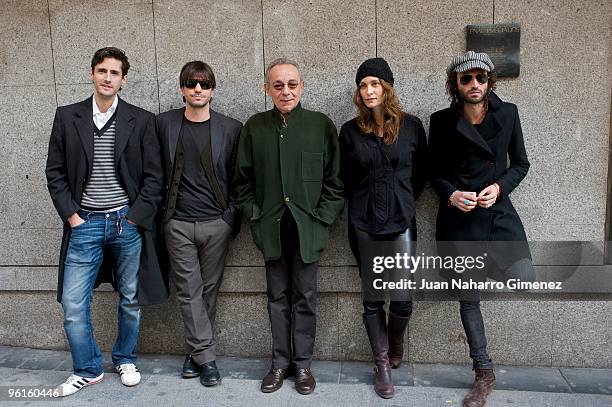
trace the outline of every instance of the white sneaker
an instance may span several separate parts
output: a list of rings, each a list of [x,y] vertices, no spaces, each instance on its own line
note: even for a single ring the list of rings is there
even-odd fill
[[[140,373],[136,367],[133,363],[128,363],[115,366],[115,368],[120,375],[121,381],[123,385],[128,386],[134,386],[140,383],[141,377]]]
[[[71,395],[75,393],[84,387],[90,386],[98,383],[102,381],[104,374],[105,373],[101,373],[100,375],[94,378],[87,378],[79,376],[74,374],[70,376],[67,380],[56,388],[53,394],[54,397],[62,397]]]

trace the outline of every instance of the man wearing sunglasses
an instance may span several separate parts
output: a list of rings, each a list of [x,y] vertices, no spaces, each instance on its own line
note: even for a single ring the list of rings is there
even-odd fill
[[[157,129],[162,151],[166,195],[162,211],[162,224],[161,228],[170,270],[175,286],[184,325],[186,355],[181,374],[183,378],[199,378],[203,386],[215,386],[222,380],[216,364],[215,341],[213,331],[218,290],[221,284],[226,256],[231,236],[240,223],[230,192],[231,179],[234,173],[235,156],[241,125],[238,121],[212,110],[210,106],[216,85],[214,73],[209,65],[201,61],[193,61],[184,65],[179,75],[180,91],[186,106],[157,115]]]
[[[488,251],[486,267],[483,273],[461,274],[446,273],[450,278],[475,279],[482,281],[489,275],[497,280],[510,275],[528,280],[533,278],[533,268],[523,226],[509,196],[527,174],[530,165],[527,157],[517,108],[514,104],[503,102],[493,91],[495,87],[494,65],[487,54],[469,51],[454,58],[447,70],[446,88],[451,100],[451,107],[432,114],[430,121],[429,153],[430,181],[440,200],[436,228],[436,241],[455,256],[468,254],[481,255]],[[492,361],[487,351],[487,344],[478,291],[461,290],[459,294],[461,319],[466,335],[475,372],[475,382],[462,403],[467,407],[483,407],[495,383]],[[495,249],[502,241],[504,250]]]
[[[130,65],[124,51],[114,47],[107,47],[96,51],[91,62],[90,78],[93,83],[93,95],[84,101],[57,108],[50,139],[46,171],[49,192],[64,226],[59,265],[58,297],[64,312],[64,327],[71,352],[74,372],[57,390],[58,397],[70,395],[83,388],[100,382],[104,375],[103,356],[95,340],[90,314],[94,286],[110,280],[119,292],[118,335],[112,350],[112,361],[125,386],[136,386],[142,378],[135,365],[136,359],[135,351],[140,329],[140,305],[161,303],[167,300],[167,288],[159,267],[154,247],[153,222],[161,197],[162,171],[159,161],[159,146],[155,131],[155,119],[153,114],[128,103],[117,95],[126,82]]]
[[[237,204],[249,221],[254,242],[263,253],[265,259],[268,306],[272,335],[272,367],[262,381],[261,392],[270,393],[280,389],[290,370],[295,370],[295,388],[301,395],[314,392],[316,382],[310,370],[316,330],[316,285],[318,261],[328,241],[328,229],[344,206],[343,186],[339,177],[340,163],[336,127],[325,114],[304,109],[299,102],[305,86],[296,62],[286,59],[276,59],[268,66],[265,73],[265,90],[275,104],[271,110],[253,115],[246,123],[241,133],[234,186],[237,192]]]

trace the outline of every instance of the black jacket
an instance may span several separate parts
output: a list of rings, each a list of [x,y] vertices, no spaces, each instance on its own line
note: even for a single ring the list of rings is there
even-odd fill
[[[234,172],[237,148],[240,132],[242,126],[240,122],[234,119],[216,112],[211,109],[210,115],[211,144],[213,169],[228,207],[222,215],[223,220],[235,228],[239,227],[240,221],[239,214],[236,209],[234,199],[231,193],[231,183]],[[176,200],[179,184],[171,185],[173,172],[176,165],[175,158],[179,135],[184,115],[185,108],[171,110],[160,114],[156,118],[157,133],[161,147],[164,173],[164,187],[165,195],[162,208],[163,220],[167,221],[171,218]]]
[[[361,230],[374,234],[384,234],[402,232],[414,222],[415,212],[415,202],[422,192],[427,180],[426,165],[425,161],[427,144],[424,128],[420,120],[416,116],[406,115],[402,120],[398,140],[393,145],[385,145],[380,138],[372,133],[365,135],[359,131],[356,118],[349,121],[342,126],[339,138],[341,157],[342,176],[349,209],[349,221]]]
[[[167,280],[161,273],[157,260],[153,238],[154,234],[154,218],[161,198],[162,180],[159,146],[155,132],[155,118],[153,114],[119,99],[116,113],[117,117],[115,145],[115,167],[118,177],[130,200],[127,217],[138,225],[142,238],[141,261],[139,273],[138,300],[141,305],[162,303],[168,299]],[[64,223],[63,236],[59,264],[57,300],[61,301],[62,294],[64,265],[71,231],[67,218],[80,209],[82,194],[90,173],[94,153],[92,96],[84,101],[57,109],[50,138],[46,171],[49,192],[56,209]],[[113,282],[112,263],[106,255],[96,286],[102,282]]]
[[[513,104],[501,101],[493,92],[490,96],[489,107],[497,132],[491,142],[487,143],[473,126],[457,113],[448,108],[432,114],[430,121],[429,152],[428,161],[430,168],[430,181],[440,200],[436,229],[436,239],[444,241],[526,241],[526,235],[521,221],[508,195],[516,188],[526,175],[530,166],[526,152],[517,107]],[[489,208],[478,207],[467,213],[447,205],[449,197],[455,190],[479,192],[487,186],[497,182],[501,187],[501,195],[495,204]]]

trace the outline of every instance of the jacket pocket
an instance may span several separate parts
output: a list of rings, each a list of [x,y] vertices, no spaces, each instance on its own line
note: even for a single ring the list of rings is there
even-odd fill
[[[321,181],[323,176],[323,153],[306,152],[302,152],[302,181]]]

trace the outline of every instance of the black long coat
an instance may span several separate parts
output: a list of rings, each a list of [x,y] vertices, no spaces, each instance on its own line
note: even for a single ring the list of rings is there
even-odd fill
[[[119,99],[116,113],[117,117],[115,147],[115,167],[120,181],[130,200],[130,207],[127,217],[137,224],[142,236],[141,263],[139,273],[138,300],[141,305],[155,304],[164,302],[168,299],[167,281],[160,271],[154,246],[154,219],[161,196],[163,177],[159,144],[155,132],[155,118],[153,114]],[[49,191],[53,202],[64,224],[59,264],[57,300],[61,301],[62,294],[64,265],[71,233],[71,229],[67,221],[68,217],[79,210],[83,190],[87,182],[92,164],[94,151],[92,97],[83,101],[57,109],[50,138],[46,171]],[[105,254],[105,259],[98,275],[96,286],[103,282],[114,282],[113,263],[111,258]]]
[[[434,113],[430,119],[429,153],[430,181],[440,200],[436,226],[436,239],[440,241],[527,241],[523,225],[509,197],[510,193],[516,188],[526,175],[530,166],[526,152],[517,108],[514,104],[503,102],[494,92],[490,96],[489,107],[497,131],[490,146],[472,125],[467,122],[463,117],[449,108]],[[450,196],[454,190],[479,192],[492,183],[498,183],[501,188],[501,196],[489,209],[478,206],[470,212],[465,213],[454,207],[449,207],[447,203]],[[531,257],[527,250],[526,257]]]

